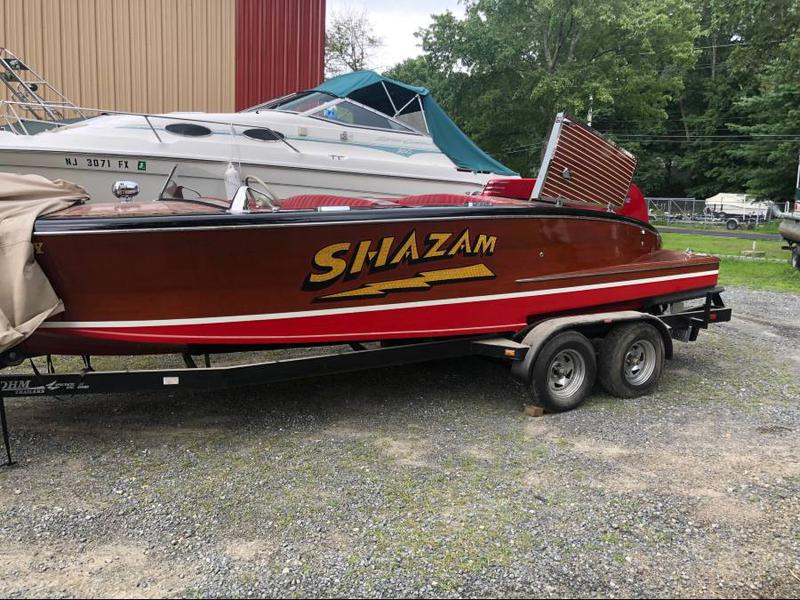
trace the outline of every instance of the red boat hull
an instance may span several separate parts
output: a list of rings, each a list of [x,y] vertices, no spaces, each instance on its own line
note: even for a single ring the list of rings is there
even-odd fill
[[[558,313],[642,307],[649,298],[689,290],[712,288],[717,282],[718,262],[715,258],[662,251],[658,234],[647,225],[609,213],[551,207],[458,209],[416,209],[352,211],[346,215],[329,216],[312,213],[289,221],[269,215],[238,221],[228,217],[186,216],[179,219],[129,219],[123,223],[81,219],[44,219],[37,228],[33,241],[40,245],[39,260],[68,310],[44,325],[22,347],[30,354],[128,354],[225,347],[255,347],[321,344],[376,340],[441,337],[515,331],[540,318]]]

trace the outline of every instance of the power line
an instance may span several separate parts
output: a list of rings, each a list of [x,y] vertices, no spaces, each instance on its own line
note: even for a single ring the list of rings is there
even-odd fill
[[[694,139],[721,139],[744,138],[785,138],[800,139],[800,133],[773,134],[749,133],[747,134],[713,135],[691,134],[688,137]],[[640,138],[644,137],[653,138],[671,138],[686,139],[687,137],[685,134],[680,135],[666,134],[651,134],[621,133],[610,131],[599,132],[605,135],[611,135],[618,138],[622,137],[627,138]]]
[[[646,139],[639,138],[635,139],[622,139],[613,135],[615,141],[622,142],[663,143],[694,145],[702,144],[707,145],[751,144],[777,143],[790,142],[800,142],[800,136],[784,139],[688,139],[660,139],[658,138]],[[504,149],[501,151],[505,154],[514,154],[527,151],[532,151],[544,144],[540,143],[517,146]]]
[[[616,141],[633,143],[633,142],[666,144],[669,143],[678,144],[697,145],[701,144],[708,145],[741,144],[760,144],[773,143],[771,144],[791,142],[789,143],[800,142],[800,136],[795,138],[779,139],[730,139],[726,140],[718,139],[714,140],[700,139],[640,139],[624,139],[614,138]]]
[[[715,48],[736,47],[756,45],[771,45],[784,43],[790,40],[788,39],[781,40],[773,40],[754,43],[752,42],[736,42],[725,44],[718,44],[706,46],[696,46],[695,49],[711,49]]]
[[[781,44],[790,40],[788,39],[784,39],[782,40],[772,40],[754,43],[755,42],[736,42],[725,44],[720,44],[704,46],[693,46],[694,49],[702,50],[718,48],[737,47],[773,45]],[[638,53],[641,55],[650,55],[658,53],[654,50]]]

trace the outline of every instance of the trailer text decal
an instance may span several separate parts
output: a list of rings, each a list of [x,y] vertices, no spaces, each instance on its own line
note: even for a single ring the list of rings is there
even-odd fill
[[[482,233],[473,235],[468,228],[457,234],[446,232],[418,236],[414,229],[405,238],[385,237],[375,240],[363,240],[355,243],[345,242],[331,244],[320,249],[313,257],[312,270],[307,276],[303,285],[303,290],[320,290],[342,280],[354,279],[364,274],[370,274],[392,269],[401,264],[416,264],[445,260],[459,256],[490,256],[495,252],[496,236]],[[491,278],[495,276],[484,264],[477,264],[464,267],[421,271],[414,276],[390,281],[371,282],[354,289],[316,298],[322,300],[382,296],[391,291],[428,289],[432,284]]]

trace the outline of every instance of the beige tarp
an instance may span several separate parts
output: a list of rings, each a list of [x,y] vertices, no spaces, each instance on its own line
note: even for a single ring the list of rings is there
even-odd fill
[[[65,310],[62,302],[56,295],[47,278],[34,257],[34,249],[31,241],[34,221],[40,215],[63,209],[88,198],[86,191],[78,185],[60,180],[52,181],[38,175],[17,175],[0,173],[0,353],[18,344],[26,338],[47,318]]]

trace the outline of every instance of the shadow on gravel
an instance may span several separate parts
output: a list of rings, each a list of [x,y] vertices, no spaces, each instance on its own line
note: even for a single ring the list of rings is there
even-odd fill
[[[243,431],[268,435],[291,429],[312,433],[338,422],[358,420],[368,427],[379,427],[387,423],[402,425],[428,411],[444,412],[515,413],[526,399],[524,388],[514,382],[506,365],[481,358],[467,358],[321,377],[261,386],[199,392],[112,394],[54,398],[29,398],[6,401],[15,453],[31,458],[30,453],[47,449],[46,454],[57,453],[77,442],[92,439],[97,451],[109,450],[117,440],[155,436],[164,439],[178,439],[187,434],[207,433],[209,443],[215,438],[224,439]]]

